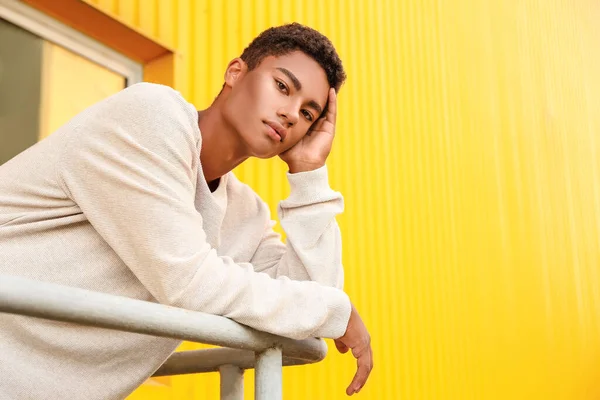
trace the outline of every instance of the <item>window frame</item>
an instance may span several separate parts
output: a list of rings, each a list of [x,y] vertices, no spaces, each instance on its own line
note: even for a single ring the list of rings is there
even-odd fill
[[[122,76],[125,78],[125,87],[130,86],[143,80],[143,65],[134,61],[118,52],[74,29],[31,7],[17,0],[0,0],[0,18],[24,29],[38,36],[43,39],[56,44]]]

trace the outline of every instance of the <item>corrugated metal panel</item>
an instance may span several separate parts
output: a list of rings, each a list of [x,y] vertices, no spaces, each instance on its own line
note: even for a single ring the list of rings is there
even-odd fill
[[[338,46],[351,78],[340,94],[338,137],[329,163],[333,186],[346,195],[346,211],[341,220],[348,290],[372,331],[376,366],[368,386],[356,397],[370,399],[589,399],[600,397],[600,291],[599,287],[600,209],[599,118],[600,100],[599,6],[592,0],[419,1],[359,0],[284,2],[273,0],[239,1],[87,0],[178,50],[182,60],[177,88],[200,107],[206,107],[219,90],[227,62],[239,54],[250,39],[268,26],[290,21],[301,21],[325,32]],[[284,376],[285,399],[341,399],[354,370],[350,357],[337,355],[333,347],[330,358],[315,366],[286,369]],[[248,162],[237,173],[274,206],[288,191],[281,162]],[[217,398],[217,376],[176,378],[172,380],[172,399]],[[251,373],[246,384],[251,397]]]
[[[111,15],[148,36],[171,48],[177,48],[178,42],[176,37],[179,32],[189,41],[191,31],[187,30],[177,32],[180,15],[176,14],[179,6],[185,6],[190,0],[117,0],[82,0],[92,5]]]

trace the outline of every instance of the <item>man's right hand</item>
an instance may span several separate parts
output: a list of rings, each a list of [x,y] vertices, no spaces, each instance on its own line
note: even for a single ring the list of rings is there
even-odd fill
[[[347,329],[344,335],[334,341],[338,350],[342,353],[346,353],[350,348],[353,355],[357,360],[357,371],[351,383],[346,390],[347,395],[351,395],[360,391],[366,382],[369,375],[373,367],[373,355],[371,345],[371,338],[365,326],[354,305],[352,307]]]

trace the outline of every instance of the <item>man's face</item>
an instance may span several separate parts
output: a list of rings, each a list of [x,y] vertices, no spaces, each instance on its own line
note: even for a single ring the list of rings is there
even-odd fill
[[[226,82],[232,87],[223,110],[226,119],[238,133],[250,156],[269,158],[286,151],[302,139],[314,122],[318,120],[327,103],[329,85],[325,72],[316,61],[302,52],[298,51],[282,56],[267,56],[253,71],[247,71],[244,63],[238,75],[233,78],[226,75]]]

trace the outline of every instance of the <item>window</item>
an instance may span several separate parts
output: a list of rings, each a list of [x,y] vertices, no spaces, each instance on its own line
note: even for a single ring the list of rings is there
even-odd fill
[[[0,165],[50,134],[80,111],[127,86],[142,80],[142,67],[120,54],[39,12],[15,0],[0,0]]]

